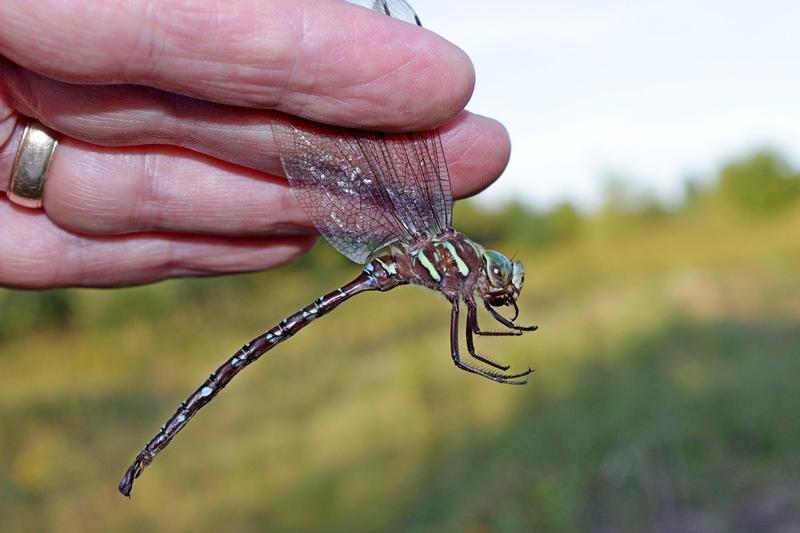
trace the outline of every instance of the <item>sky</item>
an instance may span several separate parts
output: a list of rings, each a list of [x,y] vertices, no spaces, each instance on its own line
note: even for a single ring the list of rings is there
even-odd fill
[[[800,161],[800,2],[785,0],[673,0],[669,1],[561,0],[415,0],[411,2],[425,26],[458,45],[472,57],[477,73],[476,91],[467,109],[501,120],[509,130],[513,145],[511,162],[502,178],[479,197],[490,203],[521,196],[540,207],[567,200],[589,208],[598,205],[609,177],[622,178],[669,201],[680,198],[687,178],[709,178],[722,163],[760,147],[776,147],[796,164]]]

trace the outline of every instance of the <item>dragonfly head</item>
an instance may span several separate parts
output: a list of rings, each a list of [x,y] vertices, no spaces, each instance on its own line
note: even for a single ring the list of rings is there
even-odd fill
[[[481,295],[487,303],[493,306],[513,305],[522,289],[524,282],[524,266],[519,262],[513,261],[499,252],[492,250],[486,250],[483,254],[485,273],[485,280],[480,289]]]

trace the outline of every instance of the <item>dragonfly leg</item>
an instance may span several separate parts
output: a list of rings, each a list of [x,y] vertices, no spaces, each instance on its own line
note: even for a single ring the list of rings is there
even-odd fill
[[[499,322],[509,328],[516,331],[523,332],[530,331],[534,331],[538,329],[538,326],[534,325],[530,326],[520,326],[516,324],[512,321],[504,317],[489,304],[488,302],[484,301],[484,304],[488,312]]]
[[[451,323],[451,356],[456,366],[461,369],[481,376],[496,382],[517,385],[523,385],[527,383],[527,380],[513,381],[517,378],[523,377],[533,372],[530,368],[523,372],[515,374],[507,374],[493,371],[473,366],[461,360],[459,349],[459,334],[458,330],[459,312],[459,302],[456,300],[452,302]]]
[[[466,302],[467,310],[466,342],[468,351],[472,357],[502,371],[508,370],[510,366],[505,364],[499,363],[487,357],[476,353],[474,346],[473,332],[478,329],[477,322],[477,310],[474,303],[468,301]],[[507,333],[521,335],[521,332],[509,332]]]
[[[520,336],[524,332],[513,329],[510,331],[485,331],[480,329],[477,317],[477,308],[474,300],[466,299],[465,302],[468,308],[468,327],[474,334],[482,336]]]

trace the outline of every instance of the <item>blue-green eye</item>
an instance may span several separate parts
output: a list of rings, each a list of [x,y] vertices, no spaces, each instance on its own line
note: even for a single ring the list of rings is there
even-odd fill
[[[513,270],[511,261],[507,257],[500,253],[492,250],[486,250],[483,255],[486,265],[486,271],[491,285],[498,288],[507,286],[511,282],[512,272]]]

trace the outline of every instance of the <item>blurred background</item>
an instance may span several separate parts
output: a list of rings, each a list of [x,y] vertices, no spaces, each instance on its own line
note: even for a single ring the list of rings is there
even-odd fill
[[[470,109],[506,122],[515,147],[507,174],[485,193],[456,207],[456,228],[489,247],[516,255],[527,267],[521,322],[539,324],[540,331],[521,338],[479,339],[479,351],[536,373],[527,387],[505,387],[454,369],[448,353],[449,306],[433,293],[411,288],[357,297],[250,367],[191,423],[138,481],[131,502],[119,496],[115,487],[128,463],[185,396],[242,343],[357,273],[358,268],[324,244],[291,266],[259,274],[202,280],[177,280],[129,290],[0,291],[0,531],[413,531],[800,532],[800,387],[800,165],[797,4],[786,2],[486,2],[417,0],[415,6],[425,24],[465,48],[475,60],[479,83]]]

